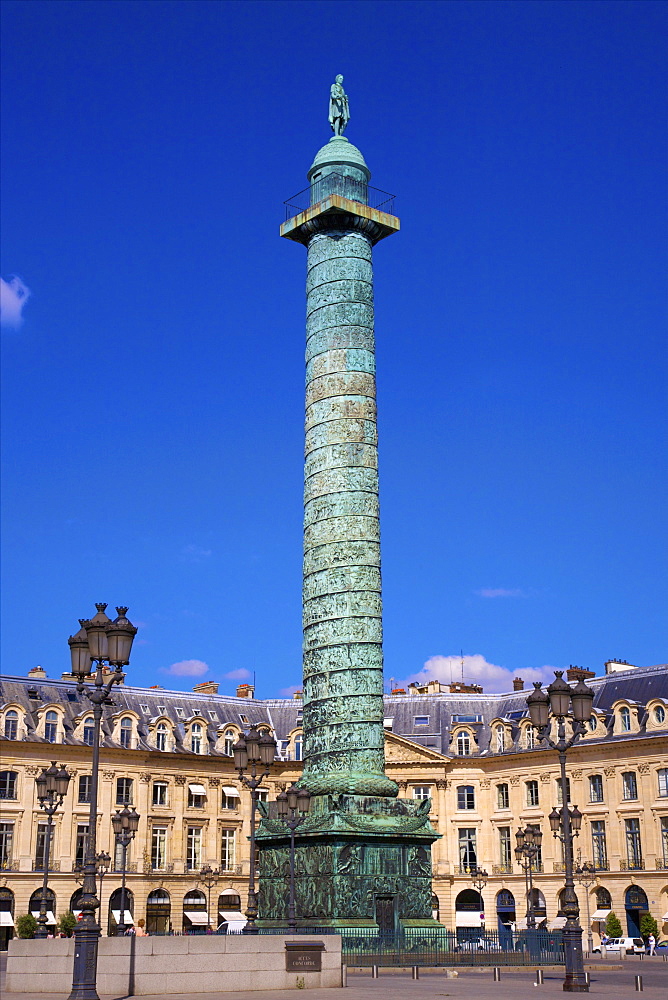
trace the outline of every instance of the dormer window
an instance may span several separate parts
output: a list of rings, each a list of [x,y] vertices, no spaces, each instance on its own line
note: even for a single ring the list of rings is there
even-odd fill
[[[190,740],[192,753],[201,754],[202,750],[202,726],[198,723],[194,723],[191,727]]]
[[[168,727],[164,722],[160,722],[156,727],[155,736],[155,746],[158,751],[163,752],[167,751],[168,731]]]
[[[498,727],[495,732],[496,740],[496,753],[503,753],[505,749],[505,735],[503,727]]]
[[[236,741],[236,732],[230,729],[225,731],[223,739],[223,753],[231,758],[234,753],[234,745]]]
[[[655,723],[660,725],[664,723],[666,718],[666,712],[664,706],[659,705],[654,708],[653,714]]]
[[[133,726],[132,719],[128,717],[123,717],[120,722],[119,733],[119,741],[122,747],[126,748],[130,748],[132,744]]]
[[[158,710],[159,715],[166,715],[167,711],[166,706],[162,705],[158,705],[160,706],[157,706]]]
[[[526,749],[533,749],[535,746],[535,731],[533,726],[528,726],[525,731],[525,745]]]
[[[178,718],[183,718],[185,717],[185,713],[183,708],[177,707],[175,710]]]
[[[629,707],[623,706],[620,711],[620,716],[621,732],[631,732],[631,715]]]
[[[14,710],[6,711],[5,717],[4,734],[6,740],[17,740],[18,736],[18,727],[19,719],[18,712]]]
[[[471,754],[471,743],[470,734],[465,731],[458,733],[457,740],[457,754],[460,756],[467,756]]]
[[[82,738],[84,743],[89,746],[93,746],[95,738],[95,726],[93,717],[89,716],[84,720],[82,732]]]
[[[44,734],[47,741],[54,744],[57,740],[58,722],[58,714],[54,711],[48,711],[45,717]]]
[[[295,735],[294,744],[294,758],[297,762],[302,760],[302,749],[303,739],[302,734]]]
[[[140,704],[140,708],[141,710],[144,714],[148,714],[150,710],[148,705],[146,704]]]
[[[420,716],[414,716],[414,727],[428,726],[430,718],[428,715],[424,715]]]

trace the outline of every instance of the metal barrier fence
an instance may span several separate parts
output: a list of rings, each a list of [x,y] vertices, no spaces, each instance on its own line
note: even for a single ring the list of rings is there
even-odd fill
[[[564,963],[563,939],[561,933],[538,930],[499,934],[493,931],[472,933],[472,929],[461,930],[406,928],[393,933],[380,933],[374,928],[341,929],[337,930],[330,927],[304,927],[296,929],[298,934],[321,935],[340,933],[342,940],[342,961],[349,967],[392,966],[396,967],[421,966],[538,966]],[[259,928],[259,934],[287,933],[287,928]]]

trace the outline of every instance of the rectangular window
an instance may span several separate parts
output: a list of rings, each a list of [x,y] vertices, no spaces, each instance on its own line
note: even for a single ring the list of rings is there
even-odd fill
[[[84,866],[89,829],[89,824],[78,824],[76,833],[75,854],[75,867],[80,868]]]
[[[90,803],[92,791],[92,775],[82,775],[79,777],[78,788],[78,803]]]
[[[658,797],[668,797],[668,768],[662,768],[657,771],[658,785]]]
[[[268,798],[269,792],[267,789],[257,788],[257,802],[268,802]]]
[[[469,872],[477,867],[476,838],[476,828],[460,828],[458,831],[458,839],[460,872]]]
[[[203,809],[205,805],[206,795],[206,789],[201,785],[195,783],[189,784],[188,797],[188,808]]]
[[[11,771],[2,771],[0,774],[0,799],[12,800],[17,798],[16,785],[17,772]]]
[[[414,716],[414,726],[428,726],[430,718],[429,716]]]
[[[121,842],[116,842],[114,852],[114,872],[122,872],[123,866],[123,848]],[[127,846],[125,861],[127,872],[127,867],[130,863],[132,847],[132,840]]]
[[[634,800],[638,798],[637,791],[637,784],[636,773],[632,771],[622,772],[623,798],[625,800]]]
[[[431,786],[413,786],[412,792],[412,796],[414,799],[425,800],[431,797]]]
[[[668,865],[668,816],[663,816],[660,821],[661,823],[661,828],[662,848],[664,865]]]
[[[131,805],[133,801],[133,779],[124,777],[117,779],[116,788],[116,804],[122,806],[127,805]]]
[[[457,789],[457,806],[458,810],[475,810],[475,791],[473,786],[467,786],[459,786]]]
[[[563,805],[563,799],[561,777],[556,780],[557,799],[558,805]],[[570,780],[567,776],[566,781],[566,788],[567,802],[570,803]]]
[[[165,870],[166,864],[167,828],[161,827],[152,827],[151,863],[152,870]]]
[[[512,871],[512,858],[511,835],[510,827],[499,827],[499,856],[501,866],[507,871]]]
[[[589,798],[591,803],[599,803],[604,801],[603,784],[603,779],[602,775],[589,775]]]
[[[36,870],[43,870],[45,865],[47,834],[48,828],[47,823],[39,822],[37,826],[35,860],[35,866]]]
[[[530,780],[526,782],[526,798],[527,806],[531,807],[539,805],[539,797],[538,780]]]
[[[202,866],[202,829],[199,827],[187,827],[187,845],[186,868],[189,870],[199,870]]]
[[[152,802],[153,806],[167,806],[167,794],[168,786],[167,782],[161,781],[157,781],[153,783]]]
[[[608,867],[605,825],[605,821],[591,821],[591,827],[592,845],[593,861],[595,868],[605,871]]]
[[[497,808],[502,810],[509,809],[509,786],[505,782],[496,786],[497,788]]]
[[[10,822],[2,822],[0,825],[0,869],[5,869],[10,865],[12,860],[14,824]]]
[[[226,871],[230,871],[234,869],[236,861],[236,831],[233,829],[223,829],[221,832],[221,870]]]
[[[637,870],[642,868],[642,854],[640,834],[640,826],[639,819],[634,818],[625,820],[625,825],[627,852],[627,859],[629,868]]]

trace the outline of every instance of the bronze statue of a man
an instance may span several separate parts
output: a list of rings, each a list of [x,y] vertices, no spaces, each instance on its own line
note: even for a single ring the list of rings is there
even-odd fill
[[[343,76],[339,74],[332,85],[330,91],[329,114],[329,121],[335,135],[342,135],[348,123],[350,116],[348,98],[343,87]]]

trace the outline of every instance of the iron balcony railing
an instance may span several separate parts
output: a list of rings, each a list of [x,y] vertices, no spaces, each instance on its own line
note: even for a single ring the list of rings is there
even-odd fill
[[[45,867],[43,860],[34,860],[32,868],[33,872],[43,872]],[[49,860],[49,871],[54,872],[60,872],[60,861],[53,861]]]
[[[641,871],[645,870],[645,862],[641,859],[633,859],[629,860],[620,860],[620,871]]]
[[[497,864],[492,866],[492,873],[496,875],[503,874],[513,874],[513,867],[512,863],[508,862],[508,863]]]
[[[307,188],[299,192],[284,202],[286,213],[286,220],[305,211],[311,206],[334,194],[368,206],[372,208],[393,215],[395,195],[373,187],[355,178],[336,173],[330,173],[314,182]]]

